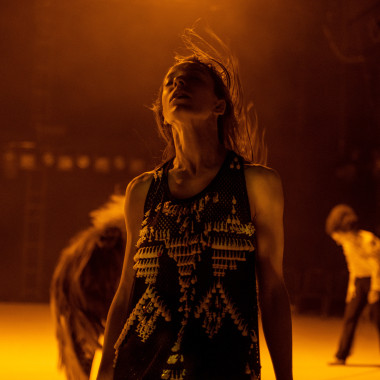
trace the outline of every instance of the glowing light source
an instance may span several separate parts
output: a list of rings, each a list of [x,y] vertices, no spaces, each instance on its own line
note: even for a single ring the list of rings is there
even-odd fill
[[[73,169],[73,160],[70,156],[66,155],[63,155],[58,158],[58,169],[64,171],[68,171]]]
[[[92,169],[99,173],[105,173],[113,171],[119,171],[128,170],[134,173],[138,173],[144,170],[146,164],[143,159],[137,158],[127,161],[126,157],[121,154],[117,154],[113,156],[101,155],[103,156],[93,157],[89,154],[84,152],[78,152],[71,154],[62,152],[58,153],[51,150],[47,150],[39,151],[31,142],[23,142],[20,144],[22,151],[17,144],[16,148],[11,147],[5,150],[0,157],[0,168],[5,176],[11,178],[17,176],[19,170],[35,170],[43,168],[50,168],[62,171],[70,171],[76,169],[85,170]]]
[[[22,153],[20,156],[20,168],[26,170],[34,170],[36,167],[36,158],[35,154],[31,153]]]
[[[4,162],[3,163],[3,171],[6,177],[9,178],[16,178],[18,169],[17,164],[17,157],[15,153],[11,150],[7,150],[9,151],[4,152],[3,157]]]
[[[87,169],[90,165],[90,157],[86,155],[80,155],[79,157],[78,155],[76,162],[77,166],[81,169]]]
[[[126,165],[124,157],[123,157],[119,155],[114,158],[114,166],[117,170],[121,170],[125,169]]]
[[[109,158],[105,157],[98,157],[95,161],[94,166],[95,170],[99,172],[103,172],[104,173],[109,171],[110,169],[110,162]]]
[[[42,155],[42,161],[46,167],[51,167],[53,166],[55,162],[55,158],[52,153],[48,152],[47,152]]]

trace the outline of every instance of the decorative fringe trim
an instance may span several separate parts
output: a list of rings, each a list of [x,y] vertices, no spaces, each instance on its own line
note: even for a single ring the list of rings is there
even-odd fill
[[[258,342],[258,338],[255,330],[251,329],[253,330],[250,330],[250,336],[252,343],[257,344]],[[251,346],[251,348],[254,348],[254,346]]]
[[[181,328],[177,336],[177,339],[175,343],[171,349],[171,352],[176,353],[178,353],[180,350],[183,336],[185,327],[188,321],[184,320],[183,319]]]
[[[194,314],[195,318],[200,318],[203,313],[204,313],[203,327],[205,328],[206,332],[210,339],[218,332],[222,325],[224,319],[228,313],[236,326],[243,336],[248,336],[248,324],[243,319],[241,315],[230,299],[227,295],[221,283],[218,280],[208,292],[199,305],[195,307]]]
[[[206,223],[205,230],[206,234],[212,231],[219,233],[221,232],[234,234],[241,235],[247,235],[247,237],[253,236],[255,229],[252,223],[250,222],[246,224],[242,224],[237,216],[232,215],[228,215],[227,219],[224,221],[216,221],[212,223],[210,222]]]
[[[214,249],[220,250],[241,251],[254,251],[254,245],[250,240],[241,238],[233,238],[229,237],[219,236],[212,237],[210,236],[208,240],[208,246]]]
[[[161,179],[163,174],[163,169],[162,167],[157,170],[155,170],[153,176],[154,174],[154,179],[157,180],[157,179]]]
[[[167,365],[168,364],[172,365],[177,363],[178,361],[182,363],[184,362],[184,358],[182,354],[174,354],[170,355],[167,361]]]
[[[150,243],[159,241],[160,242],[165,242],[166,245],[168,243],[167,242],[170,238],[170,231],[169,229],[163,230],[156,230],[152,227],[149,227],[145,224],[146,225],[142,227],[140,231],[139,238],[136,244],[136,248],[140,248],[143,243],[147,241]]]
[[[246,253],[254,251],[255,248],[253,244],[250,240],[241,238],[233,238],[221,236],[209,236],[208,244],[212,249],[212,254],[213,264],[212,262],[213,274],[216,277],[224,277],[227,270],[238,270],[237,262],[246,262]]]
[[[151,246],[140,248],[134,256],[134,260],[136,263],[133,267],[134,270],[137,270],[136,277],[145,277],[145,282],[148,284],[152,284],[156,282],[156,278],[158,274],[159,267],[159,263],[158,259],[162,254],[164,250],[164,245],[159,245],[157,246]]]
[[[250,375],[251,375],[251,380],[260,380],[261,377],[256,375],[255,371],[252,369],[251,368],[249,364],[247,363],[246,365],[245,374]]]
[[[160,202],[158,207],[156,209],[157,212],[161,208],[162,213],[167,216],[174,217],[178,217],[197,214],[202,213],[209,202],[212,201],[212,203],[219,203],[219,192],[212,192],[205,195],[205,196],[191,203],[191,205],[187,206],[180,205],[174,204],[170,201],[163,202],[163,206]]]
[[[151,246],[140,248],[137,252],[134,257],[134,261],[137,262],[140,260],[150,259],[157,258],[162,255],[164,247],[162,245],[158,246]]]
[[[230,169],[233,169],[240,170],[241,166],[238,158],[236,156],[233,161],[231,161],[230,165]]]
[[[159,262],[158,258],[164,253],[166,247],[168,256],[172,258],[176,261],[180,278],[182,277],[191,276],[196,267],[196,263],[202,260],[202,251],[207,247],[212,248],[212,253],[214,276],[219,277],[224,277],[227,270],[237,270],[237,262],[242,262],[246,261],[246,252],[253,252],[255,248],[251,240],[241,237],[228,237],[223,234],[217,233],[210,234],[209,231],[216,231],[209,224],[205,229],[204,233],[191,236],[187,235],[171,239],[169,230],[157,231],[152,230],[143,238],[152,241],[153,238],[158,244],[154,245],[140,247],[134,257],[135,264],[133,268],[137,270],[136,277],[145,277],[146,284],[155,284],[159,269]],[[150,230],[146,227],[146,231]]]
[[[249,356],[253,356],[256,360],[258,359],[260,354],[259,349],[258,339],[256,331],[252,328],[249,333],[250,338],[251,342],[249,352]],[[259,380],[261,379],[260,370],[260,363],[258,360],[256,363],[256,369],[258,369],[258,371],[259,375],[257,375],[255,370],[252,365],[251,366],[249,362],[246,364],[246,374],[247,374],[251,375],[251,379],[254,380]]]
[[[178,369],[180,370],[174,369],[165,369],[162,374],[161,377],[161,379],[168,380],[183,380],[185,379],[186,371],[185,369]]]
[[[136,330],[142,342],[145,342],[153,332],[156,326],[156,322],[159,316],[162,316],[167,322],[171,321],[171,313],[164,303],[157,294],[156,290],[152,287],[148,286],[145,292],[131,313],[126,322],[119,337],[114,346],[115,350],[114,366],[116,365],[119,349],[130,329],[136,319],[139,321]]]
[[[180,277],[191,276],[196,267],[196,263],[201,261],[202,251],[207,247],[212,248],[212,253],[214,276],[219,277],[224,277],[227,270],[237,270],[237,262],[242,262],[246,261],[246,253],[254,251],[255,248],[251,240],[239,236],[231,237],[220,233],[220,229],[224,229],[224,225],[222,221],[214,227],[210,223],[205,228],[204,233],[190,236],[187,234],[182,237],[170,239],[170,230],[156,231],[145,226],[142,240],[155,241],[159,244],[141,247],[141,243],[134,257],[135,264],[133,268],[137,270],[136,277],[145,277],[147,285],[155,283],[159,268],[159,262],[158,258],[164,253],[166,247],[168,256],[172,258],[176,261],[178,269],[178,273]],[[188,217],[183,224],[187,224]]]
[[[168,255],[176,260],[180,258],[181,257],[187,257],[185,256],[200,254],[202,251],[202,246],[200,243],[194,244],[189,243],[188,245],[179,243],[179,245],[175,245],[171,246],[168,250]]]
[[[160,314],[160,312],[157,308],[153,313],[153,306],[150,302],[146,307],[147,311],[147,313],[152,314],[148,317],[146,316],[141,318],[141,320],[139,316],[139,323],[136,328],[136,332],[137,332],[142,342],[146,342],[146,341],[153,332],[155,329],[156,325],[156,321]]]

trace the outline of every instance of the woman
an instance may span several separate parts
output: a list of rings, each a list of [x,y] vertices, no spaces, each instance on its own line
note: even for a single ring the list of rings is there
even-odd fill
[[[345,365],[346,361],[350,354],[355,335],[355,331],[361,315],[367,304],[369,304],[374,323],[378,331],[380,340],[380,239],[371,232],[364,230],[358,228],[358,217],[353,209],[349,206],[345,204],[337,204],[330,212],[326,220],[326,233],[334,240],[337,245],[342,247],[349,273],[349,280],[347,289],[346,302],[343,325],[338,347],[335,357],[329,364],[334,365]]]
[[[289,304],[282,271],[283,247],[283,197],[280,179],[274,171],[259,165],[250,165],[242,157],[251,157],[260,150],[254,148],[249,129],[250,121],[241,102],[240,86],[233,61],[229,60],[227,69],[220,59],[205,52],[194,39],[210,46],[191,30],[187,30],[184,41],[194,54],[188,57],[180,57],[166,75],[154,109],[161,132],[167,142],[166,162],[155,170],[135,178],[127,187],[125,209],[127,232],[127,244],[122,277],[108,316],[103,354],[98,379],[260,379],[256,277],[264,332],[278,380],[292,380],[291,355],[291,321]]]
[[[62,250],[51,281],[50,298],[50,304],[54,323],[56,340],[58,345],[59,367],[64,371],[66,380],[84,380],[93,379],[92,374],[97,372],[98,358],[100,354],[104,331],[104,325],[110,305],[118,285],[121,273],[126,238],[124,217],[123,213],[124,195],[113,194],[105,205],[90,212],[91,225],[74,236],[66,247]]]

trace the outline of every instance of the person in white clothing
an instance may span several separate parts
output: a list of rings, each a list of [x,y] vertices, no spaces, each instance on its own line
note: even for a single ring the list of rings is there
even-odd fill
[[[380,239],[371,232],[364,230],[358,228],[358,218],[355,212],[350,206],[343,204],[337,204],[330,212],[326,220],[326,233],[343,249],[349,273],[349,279],[346,298],[346,304],[344,316],[343,328],[335,358],[330,364],[339,364],[344,365],[350,353],[355,333],[356,327],[362,312],[368,303],[371,307],[371,316],[378,330],[380,342]]]

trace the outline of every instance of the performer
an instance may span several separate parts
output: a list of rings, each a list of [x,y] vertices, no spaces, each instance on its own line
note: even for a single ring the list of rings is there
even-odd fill
[[[355,212],[350,206],[343,204],[338,204],[330,212],[326,221],[326,232],[343,249],[349,273],[349,280],[346,299],[346,305],[344,315],[343,328],[339,342],[339,346],[334,359],[330,364],[344,365],[350,353],[354,337],[356,327],[362,312],[367,304],[370,304],[372,317],[378,329],[380,340],[380,239],[370,232],[358,228],[358,218]]]
[[[95,373],[93,360],[96,353],[100,350],[108,310],[119,282],[125,248],[126,234],[123,210],[124,196],[112,195],[107,203],[100,208],[90,213],[92,225],[88,228],[78,233],[62,251],[51,282],[51,294],[50,303],[58,346],[59,360],[59,367],[63,369],[68,380],[89,380],[90,374]]]
[[[223,42],[209,30],[210,42],[189,29],[184,34],[185,44],[193,54],[176,58],[176,62],[166,74],[154,109],[159,128],[167,143],[163,164],[151,172],[145,173],[134,179],[127,187],[125,209],[127,232],[127,245],[121,280],[108,315],[103,352],[98,379],[209,379],[260,379],[258,328],[257,282],[263,329],[278,380],[292,380],[291,318],[288,297],[283,277],[283,196],[280,178],[275,171],[259,164],[266,162],[261,136],[249,115],[252,110],[244,106],[236,63]]]

